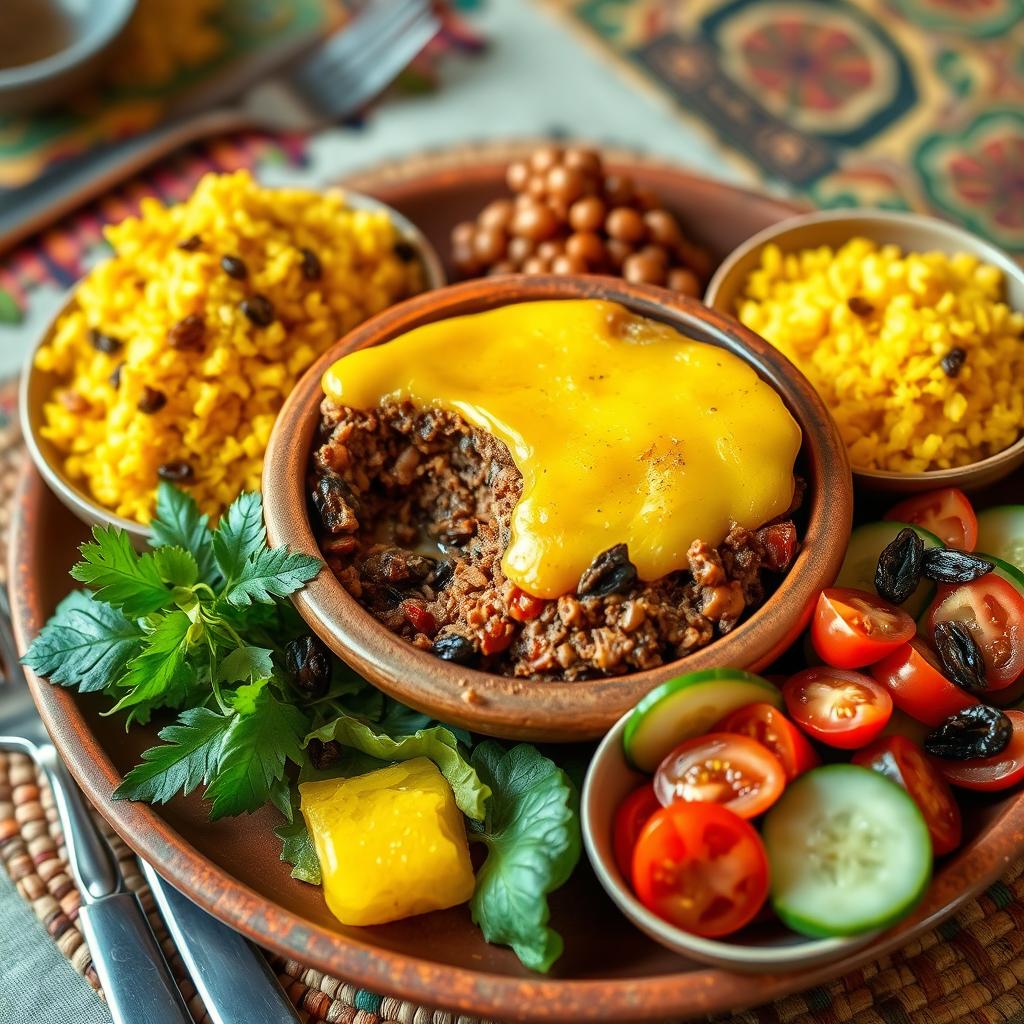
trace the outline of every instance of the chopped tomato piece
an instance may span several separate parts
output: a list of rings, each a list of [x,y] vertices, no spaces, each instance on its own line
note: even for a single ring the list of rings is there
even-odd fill
[[[920,526],[937,536],[946,546],[966,551],[974,551],[978,536],[978,524],[976,515],[970,501],[962,491],[956,488],[946,488],[913,496],[890,509],[884,516],[886,520],[902,522]]]
[[[525,622],[537,618],[543,610],[547,602],[543,599],[537,598],[525,592],[516,586],[512,591],[508,601],[508,613],[510,617],[520,622]]]
[[[989,573],[969,583],[953,586],[941,586],[928,613],[928,634],[934,635],[935,626],[940,622],[959,621],[970,631],[985,661],[987,685],[992,690],[1002,689],[1014,683],[1024,671],[1024,598],[1013,585],[994,573]]]
[[[1017,710],[1007,710],[1003,713],[1009,718],[1013,726],[1013,732],[1008,746],[1001,753],[986,758],[958,761],[935,758],[934,763],[947,781],[958,787],[979,791],[992,791],[1001,790],[1017,784],[1024,778],[1024,712]]]
[[[419,632],[432,637],[437,629],[435,617],[431,612],[411,600],[407,600],[401,605],[407,621]]]
[[[932,840],[933,852],[937,855],[948,853],[959,845],[962,837],[962,820],[960,811],[955,799],[940,771],[917,744],[903,736],[891,735],[879,738],[853,756],[853,763],[875,770],[902,786],[909,794],[923,814]]]
[[[961,689],[945,677],[936,656],[921,637],[915,637],[887,657],[871,666],[869,670],[871,676],[888,690],[896,707],[912,717],[933,727],[939,726],[949,717],[978,702],[974,696]]]
[[[879,660],[909,640],[916,632],[916,623],[904,610],[873,594],[849,588],[829,588],[820,593],[811,627],[811,641],[816,652],[828,665],[838,668],[859,668]]]
[[[492,618],[485,625],[481,642],[481,651],[486,656],[501,652],[509,647],[515,634],[515,627],[512,622],[499,618]]]
[[[673,925],[691,933],[712,938],[728,935],[752,921],[764,904],[768,891],[768,861],[762,842],[750,824],[720,804],[678,803],[658,810],[647,823],[639,837],[633,857],[632,880],[637,897],[648,909]]]
[[[787,520],[770,524],[759,529],[756,535],[765,548],[766,555],[765,567],[774,570],[781,570],[787,568],[792,561],[798,547],[797,530],[792,520]]]
[[[649,819],[661,806],[654,792],[653,783],[648,782],[632,792],[625,798],[616,811],[613,828],[613,846],[616,863],[625,878],[630,880],[633,855],[638,837]]]
[[[665,806],[677,802],[697,802],[720,803],[744,818],[752,818],[766,811],[780,796],[785,785],[786,776],[780,761],[764,746],[749,737],[721,732],[698,736],[679,745],[665,757],[655,773],[654,789],[659,801]]]
[[[783,687],[783,695],[790,714],[796,723],[815,739],[841,749],[857,749],[867,744],[881,732],[891,716],[893,704],[888,691],[869,677],[860,673],[823,666],[807,669],[791,677]]]
[[[776,708],[766,703],[755,703],[737,709],[715,726],[713,731],[744,735],[760,743],[779,759],[788,782],[805,771],[816,766],[821,762],[805,735]]]

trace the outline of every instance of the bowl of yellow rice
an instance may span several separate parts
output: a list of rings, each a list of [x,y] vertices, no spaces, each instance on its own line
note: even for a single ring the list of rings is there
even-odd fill
[[[378,201],[338,190],[319,191],[263,187],[246,172],[205,176],[187,201],[170,207],[147,198],[138,213],[105,231],[114,254],[95,266],[75,287],[31,355],[22,380],[20,406],[23,432],[36,466],[60,499],[89,524],[110,523],[142,539],[154,512],[156,488],[162,478],[187,489],[213,521],[241,491],[259,489],[265,448],[277,414],[296,381],[321,353],[360,322],[403,298],[444,283],[444,271],[428,240],[410,222]]]
[[[1008,255],[966,230],[931,217],[883,211],[825,211],[788,219],[753,236],[730,255],[711,279],[705,298],[708,305],[734,316],[785,353],[806,375],[826,400],[848,449],[856,480],[874,490],[914,491],[946,486],[979,488],[1003,477],[1024,462],[1024,272]]]

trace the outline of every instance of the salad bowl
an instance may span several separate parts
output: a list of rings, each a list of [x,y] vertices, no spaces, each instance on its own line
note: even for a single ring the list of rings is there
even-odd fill
[[[325,571],[295,597],[296,607],[313,630],[345,661],[385,692],[434,718],[482,733],[507,738],[560,742],[598,738],[649,690],[682,671],[727,664],[755,670],[772,662],[794,641],[807,622],[818,592],[833,580],[842,561],[852,520],[852,486],[845,448],[823,403],[800,372],[773,348],[733,320],[675,293],[607,277],[508,276],[462,283],[416,297],[379,314],[333,347],[308,370],[283,407],[268,446],[263,482],[268,535],[272,543],[314,556],[320,553],[307,508],[306,477],[310,453],[319,422],[322,374],[341,355],[385,342],[422,324],[520,302],[550,299],[601,299],[621,303],[630,311],[665,322],[695,338],[720,346],[748,362],[779,394],[803,432],[799,464],[808,484],[801,550],[774,593],[753,614],[726,635],[679,661],[624,676],[569,682],[546,681],[540,684],[448,663],[397,638],[349,594],[333,574]]]

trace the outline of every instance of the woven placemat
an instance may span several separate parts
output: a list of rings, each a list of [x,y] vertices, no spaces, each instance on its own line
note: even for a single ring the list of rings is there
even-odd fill
[[[998,882],[940,927],[893,954],[823,986],[717,1021],[747,1024],[1020,1024],[1024,1019],[1024,862],[1019,862]],[[27,757],[0,752],[0,860],[20,893],[67,960],[102,996],[87,945],[76,923],[80,897],[69,872],[60,829],[49,788]],[[350,1024],[487,1024],[465,1016],[375,994],[268,952],[268,959],[293,1003],[308,1020]],[[139,895],[195,1020],[203,1024],[209,1019],[166,932],[131,850],[97,817],[115,851],[128,885]],[[0,566],[5,566],[11,498],[23,454],[13,415],[13,387],[0,385]]]

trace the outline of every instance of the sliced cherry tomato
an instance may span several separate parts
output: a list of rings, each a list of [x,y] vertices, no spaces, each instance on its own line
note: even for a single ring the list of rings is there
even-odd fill
[[[767,703],[755,703],[737,709],[720,722],[713,731],[742,735],[753,739],[764,746],[777,757],[783,768],[787,782],[803,772],[817,766],[821,762],[808,740],[778,709]]]
[[[933,852],[937,855],[948,853],[959,845],[962,837],[962,820],[960,810],[948,785],[938,769],[918,745],[904,736],[891,735],[879,738],[853,756],[853,763],[875,770],[901,785],[909,794],[923,814],[932,840]]]
[[[659,801],[664,807],[676,802],[720,803],[743,818],[752,818],[766,811],[781,794],[785,785],[786,775],[781,763],[765,746],[746,736],[717,732],[696,737],[678,746],[664,758],[654,775],[654,789]]]
[[[796,527],[793,521],[789,519],[770,524],[761,528],[757,531],[757,537],[764,546],[766,554],[765,567],[777,571],[787,568],[791,562],[796,552],[798,543],[798,536]]]
[[[888,691],[869,677],[860,673],[823,666],[804,670],[791,677],[783,687],[783,695],[790,715],[799,726],[815,739],[841,749],[857,749],[867,744],[881,732],[891,716],[893,704]]]
[[[832,588],[821,591],[811,626],[811,641],[816,652],[828,665],[838,668],[859,668],[879,660],[910,639],[916,632],[916,623],[904,610],[873,594],[849,588]]]
[[[641,833],[634,854],[632,868],[633,888],[641,902],[659,917],[688,932],[710,938],[728,935],[752,921],[764,904],[768,890],[768,864],[762,841],[749,823],[721,805],[702,803],[677,803],[655,812]]]
[[[539,617],[548,601],[533,596],[514,586],[508,600],[508,613],[510,617],[520,622],[525,622]]]
[[[963,492],[956,488],[946,488],[916,495],[896,505],[885,514],[884,519],[918,525],[934,534],[947,546],[966,551],[973,551],[977,542],[978,532],[977,517],[969,500]]]
[[[654,792],[653,784],[648,782],[632,792],[620,804],[615,815],[613,829],[613,846],[616,863],[625,878],[630,879],[633,854],[638,837],[649,819],[661,806]]]
[[[870,667],[870,675],[888,690],[896,707],[912,717],[932,727],[940,726],[948,717],[978,702],[976,698],[955,685],[943,673],[936,656],[921,637],[914,637],[910,642],[899,648],[886,658]]]
[[[928,633],[933,636],[935,627],[939,622],[958,621],[968,628],[981,651],[986,665],[986,679],[989,688],[995,690],[1010,686],[1024,671],[1024,597],[1007,581],[992,572],[969,583],[956,586],[941,586],[928,613]]]
[[[1011,787],[1024,779],[1024,712],[1008,709],[1005,713],[1013,725],[1013,732],[1008,746],[1000,753],[990,757],[971,760],[957,761],[934,758],[934,763],[948,783],[962,788],[979,791],[995,791]]]

